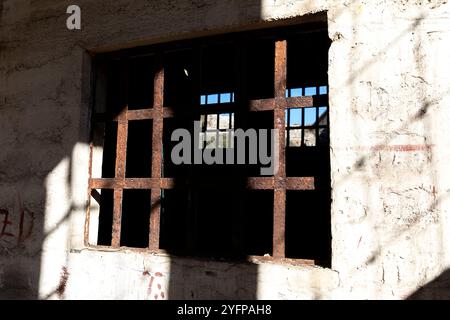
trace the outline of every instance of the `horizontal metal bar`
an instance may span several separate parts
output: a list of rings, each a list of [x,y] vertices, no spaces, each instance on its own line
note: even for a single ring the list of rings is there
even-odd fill
[[[127,178],[123,179],[109,178],[95,178],[90,180],[90,188],[93,189],[171,189],[175,187],[174,179],[168,178]]]
[[[155,109],[142,109],[140,110],[132,110],[128,111],[127,116],[127,120],[137,120],[152,119],[156,117]],[[174,113],[172,109],[168,108],[163,108],[163,118],[169,118],[174,116]]]
[[[249,110],[252,111],[262,111],[273,110],[275,107],[275,99],[262,99],[260,100],[250,100],[249,103]]]
[[[130,110],[126,111],[125,117],[121,119],[119,116],[106,113],[99,113],[94,116],[94,122],[118,121],[122,121],[145,120],[149,120],[155,118],[155,110],[152,108],[145,108],[147,109]],[[174,111],[170,108],[163,108],[163,118],[169,118],[174,117]]]
[[[274,189],[274,178],[272,177],[249,177],[247,180],[247,187],[248,189],[259,190],[267,190]]]
[[[250,111],[263,111],[274,110],[276,104],[288,109],[291,108],[298,108],[313,107],[324,106],[328,105],[328,95],[322,95],[320,96],[312,96],[290,97],[277,97],[273,99],[250,100],[248,104]]]
[[[304,259],[280,258],[278,258],[271,256],[248,256],[247,259],[248,262],[259,263],[269,263],[273,262],[282,264],[301,265],[316,265],[316,260]]]
[[[94,178],[90,180],[90,188],[93,189],[172,189],[176,187],[175,178],[127,178],[123,179],[109,178]],[[314,177],[287,177],[283,185],[279,185],[275,186],[275,181],[273,177],[249,177],[247,179],[246,188],[254,190],[270,190],[276,188],[285,188],[288,190],[314,190]],[[180,183],[177,187],[186,187],[186,184],[180,181]],[[204,187],[215,187],[211,185],[204,185]]]
[[[295,108],[312,107],[314,104],[314,100],[312,96],[302,96],[300,97],[276,98],[279,100],[279,104],[284,104],[282,105],[286,108]]]
[[[316,107],[328,105],[328,95],[322,95],[318,96],[313,96],[291,97],[286,98],[280,97],[270,99],[248,100],[248,110],[253,112],[274,110],[276,103],[287,109],[294,108]],[[147,109],[130,110],[126,111],[126,115],[120,120],[118,115],[114,115],[105,113],[99,113],[94,115],[94,122],[121,121],[145,120],[155,118],[155,110],[152,108],[145,108]],[[228,104],[206,105],[201,108],[192,111],[193,113],[198,114],[221,112],[234,112],[244,111],[240,105],[234,103],[227,105]],[[163,118],[171,118],[176,116],[177,114],[182,115],[187,112],[182,111],[178,112],[169,107],[163,107]]]
[[[285,183],[285,188],[288,190],[314,190],[315,188],[315,181],[314,177],[287,177]]]

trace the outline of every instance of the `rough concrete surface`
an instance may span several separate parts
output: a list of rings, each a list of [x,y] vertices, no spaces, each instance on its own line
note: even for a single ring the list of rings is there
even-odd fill
[[[450,264],[449,230],[450,224],[450,133],[450,3],[446,0],[314,0],[268,0],[220,1],[206,0],[136,1],[76,0],[82,11],[82,30],[67,31],[66,24],[68,2],[60,0],[0,0],[0,298],[69,299],[83,298],[146,299],[186,298],[363,299],[450,298],[448,275]],[[89,52],[101,52],[140,45],[274,25],[297,23],[308,20],[308,14],[327,10],[329,35],[333,41],[329,53],[330,129],[332,192],[332,269],[269,263],[232,263],[125,252],[103,252],[87,249],[82,245],[88,172],[88,125],[91,89]]]

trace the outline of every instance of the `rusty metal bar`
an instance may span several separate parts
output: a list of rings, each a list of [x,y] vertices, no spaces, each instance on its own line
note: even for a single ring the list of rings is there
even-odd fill
[[[252,111],[262,111],[273,110],[275,107],[275,99],[261,99],[259,100],[250,100],[249,103],[249,110]]]
[[[314,97],[310,96],[302,96],[300,97],[279,98],[276,98],[277,102],[277,104],[283,105],[283,107],[288,108],[299,108],[310,107],[314,106]]]
[[[93,179],[90,179],[90,188],[93,189],[172,189],[175,183],[173,178],[162,178],[161,179],[155,178],[127,178],[123,179],[107,178],[97,178]]]
[[[128,126],[128,122],[122,122],[118,124],[117,142],[116,161],[115,173],[116,178],[125,178],[126,158],[127,140]],[[119,247],[120,245],[121,219],[122,215],[122,207],[123,189],[114,189],[114,200],[112,236],[112,247]]]
[[[114,189],[113,213],[112,239],[111,246],[115,248],[120,247],[121,225],[122,211],[123,189]]]
[[[256,263],[260,263],[275,262],[278,264],[282,264],[284,263],[292,265],[315,265],[316,261],[315,260],[307,259],[296,259],[284,258],[278,259],[273,257],[267,256],[247,256],[247,261]]]
[[[154,118],[154,111],[153,107],[148,109],[128,110],[126,113],[126,119],[121,121],[144,120],[150,120]],[[106,113],[99,113],[94,116],[94,122],[120,121],[118,116]],[[169,118],[174,117],[174,111],[170,107],[166,107],[163,111],[163,118]]]
[[[144,109],[140,110],[136,110],[128,111],[127,115],[127,119],[130,120],[139,120],[154,119],[159,117],[159,114],[160,110],[156,109]],[[164,108],[162,117],[165,118],[170,118],[174,116],[174,111],[170,108]]]
[[[274,208],[273,247],[273,257],[278,258],[285,258],[285,226],[286,194],[286,189],[275,189],[274,194]]]
[[[89,180],[89,189],[173,189],[175,186],[175,179],[171,178],[126,178],[122,179],[110,178],[93,178]],[[285,183],[285,188],[288,190],[314,190],[314,177],[287,177]],[[268,190],[275,189],[275,179],[272,177],[248,177],[246,185],[247,189],[262,190]],[[207,183],[203,183],[201,184],[207,187]],[[182,183],[177,187],[183,187]],[[211,185],[215,185],[213,182]]]
[[[117,144],[116,161],[115,174],[116,178],[125,178],[126,160],[127,139],[128,131],[128,122],[125,121],[118,124],[117,137]]]
[[[299,97],[287,97],[289,98],[284,97],[276,97],[275,99],[271,99],[249,100],[249,111],[263,111],[274,110],[276,105],[284,106],[282,107],[287,108],[299,108],[312,107],[312,106],[325,104],[325,100],[321,97],[317,101],[315,97],[310,96],[306,97],[305,96]]]
[[[162,59],[162,55],[158,57],[159,63],[158,64],[159,70],[155,73],[154,86],[153,124],[152,141],[152,178],[157,179],[161,179],[162,167],[162,151],[163,129],[164,112],[163,108],[164,82],[164,69]],[[160,222],[161,202],[161,188],[153,188],[151,191],[151,207],[150,222],[149,247],[151,250],[155,250],[159,249]]]
[[[275,188],[274,193],[274,207],[273,238],[273,256],[277,258],[285,258],[285,224],[286,194],[285,177],[286,179],[285,166],[285,104],[280,102],[286,100],[276,99],[274,114],[274,128],[277,130],[278,138],[279,164],[274,177]],[[287,40],[276,41],[275,46],[275,98],[285,98],[287,66]]]
[[[128,68],[127,61],[123,61],[121,66],[120,91],[120,103],[124,105],[118,116],[118,122],[116,152],[115,178],[120,179],[125,178],[127,148],[128,130],[128,123],[126,120],[126,115],[128,111],[127,98],[127,92]],[[113,218],[112,235],[111,246],[116,248],[120,246],[121,229],[122,211],[123,189],[117,188],[119,189],[114,189],[113,212]]]
[[[287,190],[314,190],[315,188],[315,181],[314,177],[288,177],[287,179],[286,177],[285,185]]]
[[[129,110],[127,113],[127,119],[128,121],[135,120],[142,120],[153,119],[154,117],[154,110],[152,109],[141,109],[139,110]]]
[[[249,177],[247,180],[247,185],[245,186],[249,189],[258,190],[269,190],[274,189],[274,178],[272,177]]]
[[[85,220],[84,231],[84,245],[87,246],[89,245],[89,230],[90,226],[91,200],[91,196],[92,190],[90,182],[88,187],[87,202],[87,207]],[[92,177],[92,173],[93,151],[93,142],[91,141],[89,145],[89,164],[88,169],[89,179],[90,181]]]
[[[286,108],[302,108],[307,107],[327,105],[327,96],[309,96],[307,97],[304,96],[300,97],[278,97],[274,99],[265,99],[249,100],[248,105],[250,111],[267,111],[274,110],[276,104],[282,105]],[[121,121],[144,120],[149,120],[154,119],[157,112],[153,107],[149,109],[129,110],[126,113],[126,117]],[[120,116],[116,116],[104,113],[99,113],[94,116],[94,122],[119,121],[120,123]],[[219,104],[217,105],[208,105],[208,112],[230,112],[230,107]],[[174,117],[174,113],[173,109],[169,107],[165,107],[163,110],[163,118],[170,118]],[[202,115],[206,110],[201,109],[193,111]]]
[[[275,82],[275,97],[280,98],[284,98],[286,94],[287,78],[287,40],[275,41]]]

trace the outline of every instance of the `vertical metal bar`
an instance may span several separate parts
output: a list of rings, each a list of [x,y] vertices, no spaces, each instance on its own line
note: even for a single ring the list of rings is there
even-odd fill
[[[121,225],[122,211],[123,189],[114,189],[113,212],[113,220],[112,235],[112,239],[111,246],[116,248],[120,247]]]
[[[286,195],[286,190],[282,188],[276,188],[274,191],[274,219],[273,242],[273,257],[278,258],[285,258],[285,227]]]
[[[319,128],[320,124],[319,117],[319,109],[320,105],[315,107],[316,114],[315,131],[315,146],[316,148],[319,144],[318,145],[319,137]],[[320,85],[317,85],[316,88],[316,96],[319,97],[320,95]]]
[[[278,132],[279,143],[278,147],[279,157],[279,166],[276,172],[275,177],[274,204],[273,242],[273,256],[277,258],[285,258],[285,224],[286,194],[285,181],[286,177],[285,166],[285,148],[286,144],[285,137],[285,103],[276,102],[274,113],[274,127]],[[275,42],[275,98],[285,98],[286,93],[287,55],[287,41],[284,40]]]
[[[318,146],[319,130],[320,123],[319,118],[319,107],[315,107],[316,114],[315,131],[315,144],[316,148]]]
[[[128,110],[127,99],[128,65],[126,60],[122,62],[121,68],[120,91],[120,102],[123,106],[123,107],[118,116],[117,144],[116,145],[116,155],[115,178],[118,179],[125,179],[127,146],[128,130],[127,112]],[[112,240],[111,245],[113,247],[120,247],[120,246],[122,211],[123,189],[119,188],[114,190],[113,211]]]
[[[162,151],[163,129],[163,106],[164,84],[164,70],[162,53],[160,53],[157,59],[157,66],[158,68],[154,80],[154,103],[153,107],[154,111],[152,134],[152,178],[162,179]],[[160,226],[161,200],[161,189],[151,189],[151,210],[150,221],[149,248],[152,250],[159,250]]]
[[[116,162],[115,175],[116,179],[125,178],[126,158],[128,123],[126,120],[120,120],[118,124],[117,143]],[[122,209],[123,189],[119,188],[114,190],[113,222],[112,231],[112,247],[120,247],[121,224],[122,214]],[[121,119],[125,118],[127,108],[126,107],[119,117]]]
[[[291,124],[291,119],[290,121],[291,114],[290,116],[291,112],[290,109],[286,109],[285,114],[285,116],[287,112],[287,120],[286,131],[285,131],[287,135],[286,141],[286,146],[289,147],[291,146],[290,143]]]
[[[302,130],[301,131],[301,146],[302,146],[306,145],[304,144],[305,130],[305,108],[302,108],[301,110],[302,114],[301,125]]]
[[[89,173],[89,179],[88,192],[87,197],[88,195],[86,206],[87,204],[86,216],[84,230],[84,244],[85,246],[89,246],[89,230],[90,226],[91,196],[92,191],[90,181],[92,177],[92,173],[93,151],[93,139],[91,135],[91,141],[89,145],[89,165],[88,169]]]
[[[281,41],[276,41],[275,44],[275,97],[281,98],[285,98],[286,89],[287,71],[287,43],[286,39]]]

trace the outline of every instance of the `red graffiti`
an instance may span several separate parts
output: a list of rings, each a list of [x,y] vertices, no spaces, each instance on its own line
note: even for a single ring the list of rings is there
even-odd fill
[[[22,242],[24,240],[28,239],[31,235],[34,225],[34,213],[24,207],[19,196],[19,213],[20,219],[19,224],[19,228],[18,243]],[[30,218],[29,221],[29,225],[27,229],[27,232],[24,233],[24,224],[25,216],[27,216]]]
[[[25,208],[19,195],[18,200],[18,219],[14,222],[10,219],[12,215],[10,211],[4,208],[0,208],[0,239],[9,238],[17,238],[17,245],[21,244],[25,240],[31,236],[34,225],[34,221],[35,217],[33,212]],[[18,230],[16,234],[12,233],[11,228]]]
[[[343,147],[345,148],[339,147],[334,147],[335,150],[355,151],[368,152],[429,152],[436,146],[433,144],[407,144],[405,145],[381,145],[363,146]]]
[[[7,232],[7,227],[11,225],[12,225],[12,223],[9,219],[9,211],[5,209],[0,209],[0,215],[4,215],[4,219],[0,222],[2,226],[1,229],[0,234],[0,238],[5,237],[14,237],[13,233]]]

